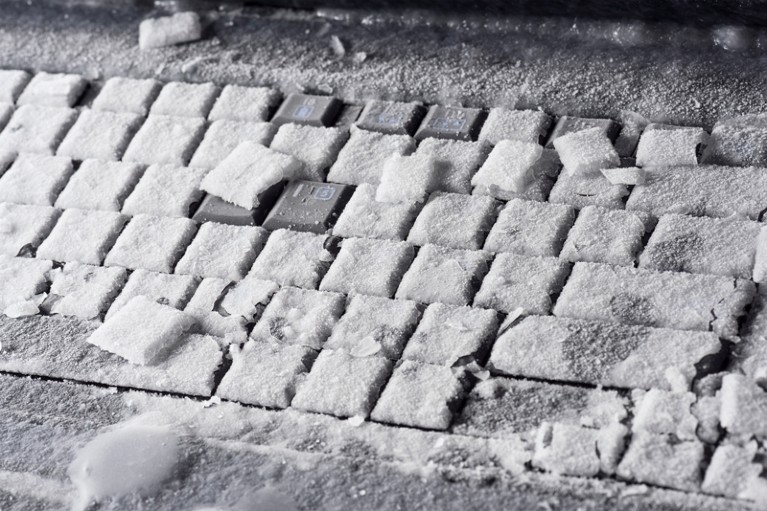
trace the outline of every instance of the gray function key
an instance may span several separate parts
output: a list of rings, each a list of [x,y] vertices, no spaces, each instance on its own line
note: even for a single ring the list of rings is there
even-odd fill
[[[575,132],[597,127],[602,129],[610,140],[614,143],[620,131],[620,125],[614,121],[610,119],[586,118],[563,116],[557,122],[555,127],[550,136],[546,145],[547,148],[553,148],[553,141],[560,137],[569,133]]]
[[[390,134],[413,135],[424,115],[425,109],[421,104],[413,102],[409,103],[373,100],[367,103],[356,125],[362,129]]]
[[[325,233],[335,222],[341,211],[353,192],[353,188],[349,186],[336,184],[306,181],[293,181],[288,184],[274,207],[262,225],[267,229],[274,230],[283,228],[292,230],[319,233]]]
[[[230,203],[219,197],[207,193],[191,219],[199,223],[210,222],[232,225],[254,226],[262,223],[284,187],[282,182],[271,187],[259,195],[259,205],[255,208],[249,209]]]
[[[297,94],[290,94],[282,103],[272,119],[272,123],[279,126],[288,123],[293,123],[314,126],[331,126],[337,118],[342,106],[342,102],[336,98],[327,96],[320,96]]]
[[[475,139],[484,119],[484,112],[479,109],[455,107],[449,107],[434,105],[429,110],[415,135],[416,140],[422,140],[429,137],[436,138],[470,141]]]

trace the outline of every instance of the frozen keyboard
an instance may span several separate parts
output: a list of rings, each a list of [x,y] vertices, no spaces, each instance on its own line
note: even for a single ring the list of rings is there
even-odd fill
[[[434,440],[487,449],[491,440],[506,442],[505,468],[608,479],[731,498],[765,499],[761,460],[767,435],[767,308],[763,285],[767,284],[767,167],[759,150],[747,146],[764,127],[730,119],[706,130],[658,125],[622,127],[617,120],[550,116],[542,112],[379,101],[352,106],[335,97],[282,93],[270,88],[112,78],[99,85],[86,106],[79,102],[91,84],[77,75],[0,71],[0,373],[4,385],[19,385],[8,373],[118,387],[146,394],[222,400],[256,420],[267,411],[301,429],[342,420],[349,439],[361,437],[356,427],[364,423],[374,435],[416,443]]]

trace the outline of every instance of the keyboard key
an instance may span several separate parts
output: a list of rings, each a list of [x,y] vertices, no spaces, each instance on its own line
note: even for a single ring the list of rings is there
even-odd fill
[[[288,123],[300,124],[312,126],[330,126],[334,123],[340,112],[342,105],[341,101],[334,97],[305,95],[301,94],[290,94],[285,99],[278,109],[271,121],[273,123],[278,126]]]
[[[181,217],[189,217],[194,208],[195,204],[200,201],[202,193],[199,189],[200,183],[207,170],[199,168],[188,168],[169,165],[151,165],[145,172],[132,192],[125,201],[122,211],[126,214],[131,215],[146,214],[156,216]]]
[[[589,129],[568,133],[557,138],[553,143],[563,165],[565,172],[571,176],[597,173],[602,169],[614,168],[620,165],[620,157],[610,141],[600,128],[589,128]]]
[[[767,206],[767,174],[763,169],[701,165],[696,167],[686,166],[667,166],[646,168],[647,184],[634,188],[626,204],[626,209],[645,211],[657,217],[671,213],[684,214],[696,216],[727,217],[733,215],[741,215],[753,220],[761,220],[761,215]]]
[[[37,248],[43,239],[49,234],[59,215],[59,211],[51,207],[41,206],[20,205],[0,202],[0,254],[16,257],[23,251]]]
[[[176,82],[170,82],[165,84],[150,109],[150,115],[157,115],[183,117],[207,117],[219,92],[218,88],[212,83],[195,84]]]
[[[204,138],[195,152],[189,166],[196,167],[215,168],[243,142],[249,142],[266,146],[270,143],[276,130],[273,124],[262,122],[249,122],[222,120],[212,123],[206,132]]]
[[[60,209],[66,209],[73,208],[110,211],[120,211],[126,198],[135,187],[142,175],[144,169],[141,165],[130,163],[100,161],[91,159],[83,161],[69,180],[66,186],[56,200],[55,206]]]
[[[559,118],[546,144],[546,148],[554,148],[553,141],[560,137],[572,133],[592,128],[600,128],[611,142],[615,142],[620,130],[620,126],[614,121],[609,119],[580,118],[576,117],[564,116]]]
[[[653,271],[591,263],[577,263],[554,308],[554,314],[560,316],[685,330],[712,331],[726,339],[733,339],[738,333],[738,318],[744,314],[746,306],[751,303],[755,290],[753,282],[717,276]]]
[[[762,225],[758,222],[689,217],[682,215],[664,215],[660,219],[639,260],[640,267],[661,271],[689,272],[728,276],[739,278],[751,278],[757,247],[757,241]]]
[[[332,227],[344,206],[351,196],[353,190],[349,186],[307,181],[291,181],[285,188],[277,202],[262,224],[267,230],[288,229],[322,234]]]
[[[238,316],[244,318],[246,322],[252,323],[260,317],[264,308],[269,302],[272,296],[279,290],[279,286],[273,282],[246,277],[227,290],[217,308],[229,315],[229,317]]]
[[[440,167],[435,157],[427,153],[416,154],[409,156],[392,155],[386,160],[380,182],[376,190],[375,200],[380,202],[395,203],[410,203],[423,202],[429,192],[435,189],[439,178]]]
[[[296,172],[294,178],[316,181],[324,181],[326,172],[337,158],[339,152],[349,136],[347,131],[336,128],[329,128],[288,124],[279,128],[270,146],[272,150],[293,156],[303,164],[301,169]]]
[[[368,184],[363,184],[357,187],[333,228],[333,234],[346,238],[356,237],[381,239],[404,240],[420,208],[419,203],[383,203],[375,200],[375,188]]]
[[[592,206],[588,206],[582,209],[568,235],[560,256],[561,258],[572,262],[581,261],[605,263],[614,265],[633,266],[642,247],[645,233],[649,231],[652,225],[649,215],[641,213],[622,210],[611,210]]]
[[[408,243],[357,238],[350,238],[342,241],[340,251],[321,283],[320,290],[340,292],[346,294],[362,294],[386,297],[393,296],[405,272],[415,256],[414,247]]]
[[[542,111],[530,110],[511,110],[504,108],[491,108],[479,136],[479,140],[494,145],[504,140],[510,140],[535,144],[539,145],[545,143],[545,138],[551,124],[551,117]]]
[[[335,122],[333,123],[333,127],[349,130],[355,123],[364,108],[359,105],[343,105],[339,114]]]
[[[37,250],[37,257],[48,259],[60,262],[77,262],[95,265],[100,265],[120,233],[127,219],[118,213],[109,211],[94,211],[74,209],[68,209],[63,212],[50,234],[43,242]]]
[[[474,140],[484,119],[484,113],[481,109],[453,107],[435,105],[430,108],[415,135],[416,140],[422,140],[429,137],[469,141]]]
[[[706,358],[718,356],[721,362],[721,343],[714,332],[691,332],[546,316],[528,316],[504,332],[495,343],[488,364],[491,372],[510,376],[610,386],[622,388],[657,388],[672,390],[679,375],[688,387],[698,373],[697,365]],[[710,372],[714,372],[719,368],[711,366]]]
[[[53,266],[51,261],[36,259],[11,257],[0,253],[0,316],[9,307],[31,299],[45,290],[48,281],[47,274]]]
[[[490,231],[484,245],[484,250],[492,252],[508,252],[531,256],[558,256],[567,234],[575,219],[575,210],[570,206],[513,199],[506,204],[500,213],[496,222]]]
[[[350,139],[339,152],[338,157],[328,173],[327,180],[331,182],[354,185],[366,183],[379,185],[385,162],[392,154],[409,155],[415,150],[415,142],[411,137],[403,135],[390,135],[362,130],[352,126]]]
[[[199,16],[196,12],[181,12],[168,16],[163,16],[144,19],[139,26],[139,49],[144,50],[197,41],[202,37],[202,29]]]
[[[128,78],[115,77],[107,80],[100,92],[96,97],[92,105],[92,110],[118,112],[127,112],[145,116],[149,111],[150,106],[159,93],[162,87],[161,83],[152,79],[137,80]]]
[[[208,117],[210,121],[225,120],[255,123],[262,121],[267,121],[272,110],[276,107],[280,100],[280,92],[264,87],[245,87],[233,85],[226,85],[214,105]]]
[[[29,81],[31,77],[28,72],[20,70],[0,70],[0,103],[15,104],[17,99]]]
[[[131,272],[126,284],[121,292],[112,304],[106,315],[107,319],[118,311],[133,298],[137,296],[143,296],[152,301],[168,305],[181,310],[193,294],[197,286],[196,280],[191,276],[160,273],[139,269]]]
[[[196,226],[192,220],[185,218],[178,218],[156,217],[142,214],[134,216],[120,235],[104,261],[104,266],[120,266],[132,269],[142,269],[159,272],[172,273],[175,266],[194,236]]]
[[[486,235],[495,219],[499,205],[494,199],[484,196],[475,196],[440,192],[436,192],[431,195],[418,216],[407,238],[409,242],[419,246],[434,244],[453,248],[479,250],[484,242]]]
[[[52,206],[69,178],[73,172],[73,166],[70,158],[30,154],[20,154],[9,169],[0,177],[0,202],[48,206]]]
[[[202,137],[205,127],[205,122],[202,118],[150,115],[139,130],[130,143],[123,157],[123,161],[135,162],[147,165],[156,164],[168,164],[180,166],[186,165]]]
[[[0,136],[0,146],[5,150],[18,153],[23,152],[46,154],[52,155],[69,128],[74,122],[77,116],[77,110],[65,108],[58,108],[35,105],[23,105],[16,110]]]
[[[73,107],[88,85],[87,81],[81,76],[73,74],[53,74],[41,72],[34,76],[24,89],[17,101],[18,105],[32,104],[51,107]]]
[[[252,268],[249,276],[264,280],[271,280],[283,286],[294,286],[309,289],[316,289],[333,258],[331,253],[325,249],[328,237],[324,235],[280,229],[271,233],[264,248],[259,255]]]
[[[472,179],[473,195],[487,195],[503,200],[521,199],[542,202],[546,201],[559,173],[560,163],[556,151],[549,149],[544,149],[539,158],[533,162],[531,156],[522,154],[517,148],[521,142],[511,141],[501,141],[493,150],[488,158]],[[519,193],[512,188],[520,189]]]
[[[299,345],[318,350],[322,347],[344,310],[344,295],[290,287],[285,287],[276,293],[265,309],[261,318],[251,333],[251,339],[261,342],[278,343],[282,345]]]
[[[693,406],[697,399],[696,393],[690,392],[673,392],[656,389],[651,389],[647,391],[638,390],[632,391],[632,398],[635,403],[634,419],[632,423],[632,430],[633,434],[642,433],[674,435],[678,439],[688,441],[697,440],[696,430],[698,425],[698,420],[692,412]]]
[[[704,444],[698,441],[688,442],[678,442],[665,435],[638,434],[633,436],[626,452],[618,467],[617,474],[620,478],[636,482],[673,488],[680,490],[694,492],[698,491],[701,483],[701,468],[705,455]]]
[[[626,438],[628,434],[627,428],[619,423],[603,429],[598,429],[576,425],[557,423],[545,423],[541,427],[537,436],[532,463],[535,467],[561,475],[588,477],[594,477],[600,472],[608,474],[614,473],[623,452]]]
[[[472,142],[431,138],[421,141],[415,155],[431,155],[437,160],[438,170],[437,177],[431,191],[441,191],[466,194],[471,193],[472,187],[471,183],[472,177],[486,158],[489,150],[488,145],[478,142]]]
[[[425,110],[421,104],[416,102],[406,103],[388,101],[372,100],[367,103],[356,124],[361,129],[385,133],[403,135],[413,135],[424,115]]]
[[[708,134],[701,128],[687,128],[677,127],[667,128],[648,125],[640,138],[636,153],[636,165],[641,167],[683,165],[697,165],[702,146],[706,145],[708,141]]]
[[[754,166],[763,167],[767,166],[767,118],[762,114],[735,117],[717,122],[712,131],[707,145],[701,158],[701,163],[707,164],[741,166]]]
[[[498,317],[495,311],[466,307],[459,307],[440,304],[431,304],[426,309],[416,330],[408,342],[403,355],[404,359],[425,363],[451,367],[457,364],[472,361],[478,364],[484,364],[498,328]]]
[[[292,403],[293,408],[310,412],[323,413],[340,417],[367,417],[374,405],[391,372],[392,361],[379,357],[357,357],[350,355],[343,350],[323,349],[316,359],[309,374],[299,388]]]
[[[371,415],[372,420],[386,423],[438,430],[448,429],[454,413],[460,406],[465,396],[466,379],[462,373],[455,374],[451,368],[405,360],[395,369]]]
[[[132,137],[136,132],[141,124],[142,118],[136,114],[124,113],[103,112],[91,110],[84,110],[70,130],[57,150],[57,154],[70,157],[75,160],[96,159],[107,161],[115,161],[120,159]]]
[[[624,199],[629,193],[628,186],[621,184],[613,185],[600,173],[570,175],[566,172],[561,172],[552,189],[549,197],[549,201],[556,204],[567,204],[578,210],[590,205],[611,209],[624,209]]]
[[[287,408],[295,395],[297,385],[316,357],[317,352],[304,346],[292,345],[278,345],[253,341],[249,341],[243,346],[231,345],[230,350],[232,364],[219,385],[216,394],[223,399],[272,408]]]
[[[47,308],[47,314],[56,314],[76,317],[87,320],[97,319],[107,310],[129,276],[124,268],[108,268],[89,265],[74,262],[65,264],[63,268],[52,273],[52,282],[48,297],[41,307]]]
[[[353,356],[368,357],[383,357],[394,361],[398,360],[404,347],[417,324],[420,313],[416,303],[408,300],[392,300],[380,297],[353,294],[349,300],[345,313],[334,327],[331,336],[323,347],[338,350],[345,350]]]
[[[281,182],[276,184],[257,196],[259,205],[252,209],[247,209],[228,202],[211,194],[206,194],[192,218],[196,222],[200,223],[209,222],[238,226],[252,226],[261,225],[284,188],[284,184]]]

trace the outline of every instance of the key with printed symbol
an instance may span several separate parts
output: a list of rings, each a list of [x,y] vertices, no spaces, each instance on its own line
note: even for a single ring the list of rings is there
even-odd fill
[[[342,106],[342,102],[334,97],[297,94],[290,94],[282,103],[272,119],[272,123],[278,126],[288,123],[291,123],[322,127],[332,125],[340,113]]]
[[[449,107],[434,105],[429,110],[415,135],[416,140],[422,140],[429,137],[436,138],[470,141],[475,139],[484,120],[485,115],[483,111],[479,109],[454,107]]]
[[[424,115],[424,109],[421,104],[414,102],[408,103],[374,100],[367,103],[356,124],[359,128],[371,131],[375,131],[390,134],[413,135]]]
[[[263,227],[269,230],[274,230],[282,228],[300,231],[319,233],[325,233],[334,223],[353,192],[353,187],[339,184],[304,181],[293,181],[288,184],[272,210],[263,223]]]

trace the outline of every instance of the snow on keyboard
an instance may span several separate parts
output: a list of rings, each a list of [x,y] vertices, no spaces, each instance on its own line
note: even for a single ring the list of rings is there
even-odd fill
[[[363,421],[376,430],[435,431],[450,443],[499,438],[514,446],[515,470],[538,470],[573,476],[602,477],[727,497],[756,498],[761,480],[754,464],[766,454],[749,439],[767,440],[767,393],[761,387],[767,372],[767,307],[760,287],[767,278],[767,233],[761,224],[767,205],[767,172],[765,155],[748,145],[764,138],[762,125],[746,117],[717,124],[712,132],[650,124],[644,132],[607,119],[551,118],[545,113],[370,101],[352,127],[334,125],[346,107],[337,98],[280,94],[272,89],[111,78],[86,106],[78,102],[88,84],[81,76],[0,72],[0,371],[201,398],[215,396],[242,405]]]

